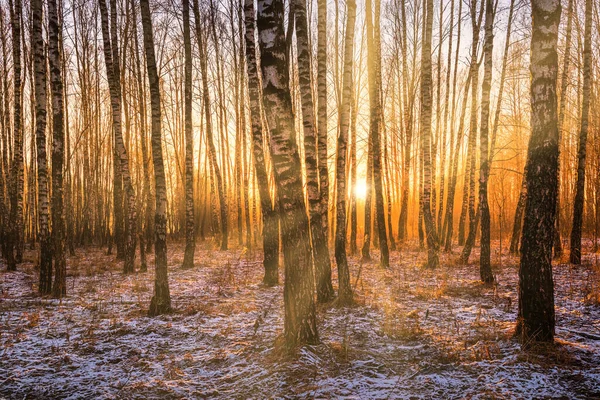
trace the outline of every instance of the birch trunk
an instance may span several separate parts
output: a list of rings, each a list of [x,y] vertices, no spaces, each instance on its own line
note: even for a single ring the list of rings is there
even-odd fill
[[[491,264],[490,257],[491,253],[490,232],[490,211],[488,201],[488,181],[490,168],[488,143],[490,116],[490,95],[492,79],[493,32],[494,14],[494,8],[492,0],[485,0],[485,25],[484,48],[484,72],[482,84],[481,116],[480,143],[480,169],[479,200],[481,220],[481,241],[480,264],[480,277],[482,282],[489,283],[494,280],[491,268]]]
[[[14,141],[9,185],[10,193],[10,224],[8,236],[7,271],[15,271],[19,256],[19,249],[22,238],[23,226],[23,189],[24,185],[23,172],[24,167],[23,148],[23,134],[21,120],[21,113],[22,109],[21,100],[21,79],[22,79],[21,68],[21,0],[9,0],[12,36],[13,80],[13,139]]]
[[[194,208],[193,173],[193,136],[192,113],[192,63],[191,40],[189,17],[190,17],[189,6],[189,0],[182,0],[183,10],[183,21],[184,55],[185,60],[184,73],[184,104],[185,158],[185,200],[186,222],[186,244],[184,258],[182,268],[194,268],[195,239]]]
[[[116,35],[116,2],[111,0],[112,33],[109,29],[108,14],[105,1],[99,0],[102,25],[102,33],[104,48],[104,54],[111,98],[112,122],[115,148],[115,152],[118,162],[115,163],[115,168],[119,168],[127,198],[126,245],[124,269],[124,273],[134,273],[135,253],[137,235],[136,231],[137,227],[136,205],[135,194],[130,173],[128,157],[122,133],[121,116],[121,88],[120,65],[118,54]]]
[[[568,85],[569,70],[571,58],[572,35],[573,15],[574,0],[569,0],[567,14],[567,20],[564,55],[563,62],[563,68],[561,76],[561,87],[558,116],[559,132],[559,153],[562,138],[565,134],[563,126],[566,106],[566,100]],[[561,256],[563,252],[560,234],[560,184],[559,187],[557,202],[556,230],[554,244],[554,257],[557,258]],[[559,156],[559,183],[561,178],[560,167],[560,153]]]
[[[313,297],[314,285],[311,264],[311,251],[308,231],[309,227],[302,186],[302,175],[300,159],[294,133],[294,122],[290,92],[284,28],[284,5],[282,0],[259,0],[257,22],[260,43],[263,96],[264,108],[270,131],[270,145],[279,203],[285,271],[284,298],[284,333],[288,347],[306,343],[315,343],[319,340],[316,322],[316,311]]]
[[[294,0],[297,47],[297,57],[304,137],[306,176],[306,181],[308,196],[311,237],[316,280],[317,298],[320,303],[327,302],[333,298],[334,293],[331,278],[331,267],[327,242],[327,231],[322,229],[325,225],[322,220],[321,199],[319,187],[317,140],[317,132],[315,125],[315,117],[311,83],[310,52],[308,37],[308,30],[305,0]]]
[[[218,193],[220,210],[221,235],[221,250],[227,250],[228,246],[228,235],[227,204],[225,194],[223,175],[218,164],[215,143],[214,145],[212,119],[210,108],[211,102],[209,92],[208,80],[207,53],[206,43],[203,38],[200,22],[202,17],[199,10],[198,0],[193,0],[193,9],[195,20],[195,27],[200,56],[200,64],[202,77],[204,110],[205,114],[206,136],[210,162],[214,173]]]
[[[558,185],[558,130],[556,86],[558,66],[557,43],[561,12],[560,2],[552,0],[532,0],[532,13],[533,25],[531,43],[531,122],[532,132],[528,150],[527,187],[527,195],[521,249],[518,292],[519,296],[516,333],[525,344],[534,341],[553,342],[555,325],[554,292],[551,261]]]
[[[477,110],[479,87],[479,66],[477,54],[478,50],[479,36],[484,9],[483,8],[487,0],[481,0],[481,9],[477,17],[477,0],[473,0],[470,7],[473,41],[471,59],[471,111],[467,160],[468,164],[468,173],[465,179],[466,183],[468,177],[468,217],[469,215],[468,235],[463,248],[460,259],[461,263],[467,264],[472,249],[474,245],[480,216],[480,208],[475,206],[475,184],[476,159],[477,135],[478,125],[477,116]]]
[[[327,144],[328,132],[328,109],[327,102],[328,98],[327,83],[327,48],[328,44],[327,35],[327,0],[317,0],[318,4],[318,20],[317,57],[317,90],[318,94],[317,101],[318,112],[317,129],[317,138],[318,156],[317,160],[319,173],[319,192],[320,198],[323,229],[327,241],[327,234],[329,227],[328,217],[329,203],[329,182],[328,159],[328,148]]]
[[[586,0],[585,12],[584,35],[583,64],[583,87],[581,116],[577,158],[577,177],[574,201],[573,221],[570,242],[571,249],[570,254],[570,263],[575,264],[581,264],[581,251],[582,231],[584,207],[585,183],[586,151],[589,122],[590,98],[592,82],[591,79],[591,50],[592,14],[592,0]]]
[[[65,101],[63,91],[63,65],[62,42],[62,22],[59,16],[60,10],[57,0],[48,0],[48,53],[50,73],[52,113],[52,235],[55,278],[52,290],[54,297],[62,297],[66,295],[66,222],[64,212],[64,190],[63,167],[66,153],[64,121],[65,111]]]
[[[389,268],[389,251],[386,232],[385,215],[383,196],[382,163],[381,158],[382,157],[380,132],[382,123],[381,118],[382,114],[380,85],[381,79],[380,46],[381,46],[378,31],[379,13],[379,0],[375,0],[375,4],[376,14],[373,19],[371,0],[367,0],[366,7],[367,44],[368,54],[368,69],[370,116],[370,129],[369,134],[372,147],[371,157],[372,163],[373,182],[375,187],[375,202],[377,226],[381,256],[380,264],[384,268]],[[366,245],[369,240],[365,240]]]
[[[433,269],[439,266],[439,252],[438,238],[431,209],[432,172],[431,153],[432,97],[432,64],[431,60],[432,40],[433,12],[433,0],[424,0],[424,9],[426,14],[424,26],[424,37],[421,58],[421,119],[421,152],[423,159],[423,214],[428,254],[428,259],[426,264],[427,268]]]
[[[150,90],[151,112],[151,119],[152,153],[155,177],[155,194],[156,198],[155,215],[155,281],[154,290],[149,309],[149,317],[171,312],[171,303],[168,280],[166,230],[166,183],[162,150],[161,115],[161,103],[159,79],[156,62],[152,24],[148,0],[140,0],[141,17],[143,30],[143,36],[147,69]]]
[[[278,284],[279,246],[279,239],[278,218],[272,201],[268,183],[268,176],[265,164],[265,151],[263,147],[263,130],[260,103],[260,86],[256,54],[256,38],[254,0],[244,0],[245,39],[246,49],[246,61],[248,72],[248,90],[250,105],[249,117],[252,125],[252,152],[254,159],[254,167],[258,185],[263,225],[263,250],[264,256],[263,263],[265,271],[263,282],[266,286],[272,286]]]
[[[34,77],[35,113],[35,130],[37,157],[38,208],[40,249],[39,254],[39,265],[40,269],[39,290],[40,294],[45,295],[51,293],[52,279],[52,243],[50,239],[49,226],[48,160],[46,150],[46,119],[47,115],[46,72],[46,62],[44,54],[44,43],[42,33],[42,0],[31,0],[31,47]]]

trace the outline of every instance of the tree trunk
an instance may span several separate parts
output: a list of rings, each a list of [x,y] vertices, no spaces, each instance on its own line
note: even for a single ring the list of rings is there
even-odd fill
[[[553,233],[556,211],[556,196],[558,188],[558,132],[556,86],[558,65],[557,42],[561,11],[560,2],[548,0],[532,0],[532,14],[533,24],[531,44],[531,102],[532,108],[531,119],[532,133],[528,148],[527,194],[522,241],[522,251],[519,272],[519,303],[516,334],[521,337],[523,343],[534,341],[553,341],[555,324],[554,291],[551,262],[552,258]]]
[[[248,158],[247,141],[247,129],[245,109],[246,107],[245,102],[246,98],[245,93],[246,86],[245,81],[246,77],[244,44],[244,25],[243,2],[239,0],[238,20],[239,48],[240,70],[239,69],[241,90],[240,97],[241,101],[240,108],[240,121],[242,148],[242,162],[243,176],[242,183],[243,187],[242,190],[244,197],[244,208],[246,228],[246,245],[248,249],[252,249],[252,229],[250,211],[250,199],[249,182],[251,174],[251,159]]]
[[[408,237],[408,210],[409,188],[409,179],[411,160],[411,152],[413,132],[413,105],[414,100],[413,91],[409,89],[408,71],[407,60],[406,17],[405,2],[400,0],[401,6],[401,39],[402,65],[404,108],[405,139],[404,154],[404,161],[402,175],[402,187],[401,206],[398,225],[398,237],[400,242],[404,242]]]
[[[183,10],[183,27],[185,64],[184,69],[184,104],[185,122],[184,126],[185,134],[185,194],[186,216],[186,242],[184,258],[182,268],[194,268],[195,239],[194,208],[193,173],[193,136],[192,113],[192,60],[191,41],[189,17],[189,0],[182,0]]]
[[[357,173],[357,156],[356,152],[357,142],[356,128],[357,116],[357,100],[355,86],[355,82],[352,82],[351,89],[351,98],[352,100],[350,108],[350,144],[350,169],[351,173],[350,192],[350,230],[350,254],[353,255],[358,252],[357,240],[358,220],[358,212],[356,191]]]
[[[150,158],[148,152],[146,100],[146,90],[141,71],[140,48],[138,40],[137,19],[137,14],[132,0],[132,33],[134,40],[134,50],[135,71],[137,88],[140,124],[140,143],[142,158],[143,170],[143,189],[144,195],[143,199],[144,207],[144,229],[143,234],[146,247],[139,252],[151,252],[154,240],[154,202],[152,198],[150,175],[151,177]],[[148,266],[142,261],[141,270],[146,271]]]
[[[202,77],[203,93],[203,102],[204,104],[207,145],[211,164],[216,180],[220,209],[221,237],[221,250],[227,250],[228,246],[228,234],[227,205],[225,193],[223,177],[217,159],[216,149],[213,138],[213,132],[211,112],[210,107],[211,103],[208,82],[207,51],[206,44],[203,38],[200,22],[202,18],[199,11],[198,0],[193,0],[193,10],[195,18],[195,27],[200,56],[200,64]]]
[[[454,19],[454,0],[451,0],[450,9],[450,25],[448,51],[445,94],[445,102],[443,122],[444,138],[446,137],[447,133],[446,125],[448,124],[448,119],[450,107],[450,98],[451,69],[453,41]],[[445,147],[445,140],[443,140],[441,148],[440,183],[440,188],[439,205],[437,219],[437,224],[438,234],[440,237],[440,242],[443,242],[443,238],[444,236],[442,218],[444,206],[445,183],[446,173],[446,159],[447,151]],[[450,129],[450,143],[449,148],[451,152],[453,145],[452,129]],[[440,38],[442,30],[440,21]],[[452,127],[454,122],[452,119],[450,123]],[[448,169],[450,170],[450,164]]]
[[[48,161],[46,151],[46,118],[47,114],[46,75],[46,61],[44,51],[44,43],[42,33],[42,0],[31,0],[31,48],[34,74],[35,110],[35,131],[37,156],[38,210],[40,251],[39,265],[40,269],[39,290],[40,294],[45,295],[51,293],[52,281],[52,244],[49,231],[49,211]]]
[[[115,168],[119,168],[127,198],[126,244],[124,273],[134,273],[135,252],[137,237],[136,229],[137,225],[135,194],[130,173],[128,157],[122,133],[121,118],[121,84],[119,56],[116,37],[116,0],[111,0],[111,31],[109,32],[108,15],[105,0],[99,0],[102,25],[102,32],[104,48],[104,54],[111,97],[112,120],[115,148],[118,163],[115,163]]]
[[[318,178],[317,130],[315,128],[315,117],[311,83],[310,54],[305,0],[294,0],[297,47],[297,56],[304,136],[306,175],[306,181],[308,197],[312,246],[316,280],[317,298],[321,304],[332,299],[334,294],[331,278],[331,268],[326,230],[323,230],[324,225],[322,221],[321,199]]]
[[[481,241],[480,264],[480,277],[483,283],[491,283],[494,279],[491,268],[491,260],[490,213],[488,201],[488,182],[490,166],[488,147],[488,142],[490,115],[490,95],[492,79],[492,67],[493,39],[494,7],[491,0],[485,0],[486,4],[485,15],[484,61],[484,74],[482,84],[481,117],[480,142],[480,173],[479,200],[481,220]]]
[[[371,133],[369,131],[367,142],[367,159],[366,182],[364,213],[363,239],[363,243],[361,251],[363,261],[370,260],[370,247],[371,239],[372,217],[372,200],[373,194],[372,190],[373,182],[373,150]]]
[[[149,317],[171,312],[171,303],[168,280],[166,230],[166,183],[162,150],[161,125],[161,103],[159,79],[156,62],[152,24],[148,0],[140,0],[140,4],[146,62],[150,89],[151,113],[151,131],[152,153],[155,176],[155,194],[156,198],[155,217],[155,279],[154,292],[149,309]]]
[[[57,4],[57,0],[48,0],[48,49],[52,102],[52,120],[53,124],[52,135],[52,234],[55,277],[53,290],[53,297],[62,297],[66,295],[66,226],[64,211],[64,191],[63,168],[65,156],[65,138],[64,125],[65,105],[63,91],[62,29],[62,22],[59,16],[60,9]]]
[[[319,173],[319,192],[320,198],[323,230],[327,242],[327,234],[329,227],[328,215],[329,205],[329,182],[328,159],[328,149],[327,145],[328,133],[328,110],[327,103],[328,99],[327,80],[327,0],[317,0],[318,4],[318,20],[317,57],[317,84],[318,100],[317,105],[318,109],[317,132],[317,140],[318,156],[317,160]]]
[[[347,140],[350,118],[350,102],[353,101],[351,94],[353,82],[352,72],[353,68],[354,40],[354,31],[356,15],[356,5],[355,0],[347,0],[347,17],[344,50],[343,87],[342,101],[340,115],[340,129],[337,141],[336,168],[336,179],[337,183],[336,204],[337,211],[336,220],[335,249],[335,256],[338,269],[338,280],[339,284],[338,295],[338,300],[340,304],[344,305],[353,303],[353,293],[351,285],[346,253],[346,185],[345,178],[347,147]]]
[[[477,126],[477,114],[479,71],[479,66],[477,56],[480,28],[483,15],[483,7],[487,0],[481,0],[481,9],[477,18],[477,0],[473,0],[470,7],[472,25],[473,31],[472,30],[473,39],[471,59],[471,82],[472,86],[471,91],[471,113],[467,160],[468,164],[468,206],[469,226],[468,235],[463,248],[460,259],[461,263],[466,264],[474,245],[480,216],[480,208],[475,206],[475,172],[476,168]],[[489,115],[489,104],[488,106],[488,117]],[[489,152],[486,148],[485,153]]]
[[[572,33],[572,27],[574,0],[569,0],[567,14],[567,20],[564,55],[563,62],[563,70],[561,76],[561,87],[558,118],[559,130],[559,153],[560,151],[560,145],[562,137],[564,137],[564,125],[563,127],[566,105],[566,101],[568,84],[569,68],[571,59]],[[560,184],[559,187],[557,202],[557,212],[555,228],[556,230],[554,244],[554,254],[555,258],[561,257],[563,252],[560,234]],[[560,154],[559,156],[559,182],[560,180]]]
[[[7,271],[15,271],[17,262],[19,262],[19,248],[22,240],[23,224],[23,188],[24,184],[23,173],[24,166],[23,151],[23,134],[21,122],[21,15],[21,0],[9,0],[12,36],[13,80],[13,139],[14,141],[9,185],[10,193],[10,231],[7,238],[8,239],[7,266]]]
[[[278,218],[272,201],[268,183],[268,176],[265,164],[265,152],[263,148],[263,130],[260,103],[260,86],[257,68],[255,33],[255,17],[254,0],[244,0],[246,61],[248,72],[248,89],[250,104],[250,111],[249,116],[252,126],[252,148],[254,160],[254,166],[258,184],[263,226],[263,250],[264,256],[263,263],[265,271],[263,282],[266,286],[272,286],[278,284],[279,246],[279,239]]]
[[[452,83],[452,93],[450,123],[450,150],[452,151],[454,142],[461,143],[463,138],[462,129],[464,122],[464,115],[466,107],[470,80],[470,73],[468,76],[463,99],[459,124],[460,129],[456,132],[454,123],[456,112],[456,106],[457,90],[456,90],[458,70],[459,55],[461,47],[462,13],[463,2],[459,0],[459,5],[457,21],[457,39],[454,62],[454,67]],[[460,150],[460,144],[450,155],[449,163],[450,177],[448,184],[448,193],[446,203],[446,213],[444,219],[442,230],[441,242],[445,242],[444,251],[450,252],[452,248],[452,236],[454,224],[454,217],[453,212],[457,178],[458,159]]]
[[[461,134],[457,139],[452,158],[452,168],[448,192],[448,196],[446,208],[446,213],[443,231],[446,235],[441,237],[445,239],[444,252],[452,252],[453,221],[454,201],[457,182],[459,153],[464,135]],[[459,127],[457,132],[461,133],[464,128],[464,122],[471,76],[470,71],[466,79],[460,118]]]
[[[584,207],[585,181],[586,151],[587,139],[589,127],[589,117],[591,86],[591,41],[592,19],[592,0],[586,0],[585,15],[583,62],[583,84],[582,103],[580,129],[578,145],[577,162],[577,175],[576,188],[574,200],[573,222],[572,227],[570,244],[571,248],[570,255],[570,263],[575,264],[581,264],[581,251],[582,231]]]
[[[368,64],[370,116],[370,127],[369,134],[372,147],[372,166],[373,180],[375,188],[375,199],[377,226],[381,256],[381,265],[384,269],[389,267],[389,252],[387,240],[383,194],[381,150],[381,140],[380,136],[382,115],[380,85],[381,77],[380,46],[381,46],[378,33],[379,29],[378,25],[379,19],[378,13],[379,9],[379,0],[375,0],[376,15],[374,16],[375,24],[373,24],[372,8],[371,0],[367,0],[366,5],[366,24],[367,30]]]
[[[439,267],[439,252],[438,238],[431,209],[432,172],[431,155],[432,93],[432,64],[431,60],[432,40],[433,12],[433,0],[424,0],[424,8],[426,16],[424,22],[424,37],[421,58],[421,87],[420,91],[421,99],[421,134],[420,138],[421,152],[423,159],[423,214],[428,254],[426,266],[431,269]]]
[[[0,38],[2,50],[2,104],[0,104],[1,114],[2,159],[1,163],[2,175],[2,183],[0,196],[2,197],[0,205],[0,250],[4,258],[8,259],[10,235],[7,228],[9,224],[10,201],[11,195],[9,181],[10,168],[9,161],[9,151],[10,109],[8,95],[8,68],[5,30],[4,19],[4,11],[2,6],[0,6]]]
[[[295,139],[293,114],[289,86],[288,66],[286,61],[286,44],[283,24],[284,20],[284,5],[282,0],[259,0],[257,23],[260,44],[263,96],[264,108],[270,130],[270,145],[279,202],[285,271],[284,300],[284,333],[288,347],[306,343],[315,343],[319,340],[316,322],[316,311],[313,297],[314,285],[311,267],[311,251],[308,231],[309,227],[302,187],[301,164]]]

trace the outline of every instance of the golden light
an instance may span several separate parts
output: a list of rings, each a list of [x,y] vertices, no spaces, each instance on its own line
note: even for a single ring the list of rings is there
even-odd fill
[[[354,193],[357,199],[365,200],[367,193],[367,184],[365,180],[358,180],[355,185],[354,189]]]

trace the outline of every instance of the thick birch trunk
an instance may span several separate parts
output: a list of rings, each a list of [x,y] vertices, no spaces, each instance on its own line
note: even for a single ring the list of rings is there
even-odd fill
[[[553,0],[532,0],[532,14],[533,24],[531,44],[531,121],[532,133],[528,148],[527,193],[521,250],[518,293],[519,295],[516,333],[525,344],[534,341],[553,341],[555,324],[554,295],[554,288],[551,263],[558,183],[558,131],[556,86],[558,66],[557,42],[561,11],[560,3]]]

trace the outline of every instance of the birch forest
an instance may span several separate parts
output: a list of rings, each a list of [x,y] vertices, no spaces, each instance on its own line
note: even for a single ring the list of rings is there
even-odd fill
[[[597,0],[0,0],[0,399],[334,399],[600,399],[600,4]]]

